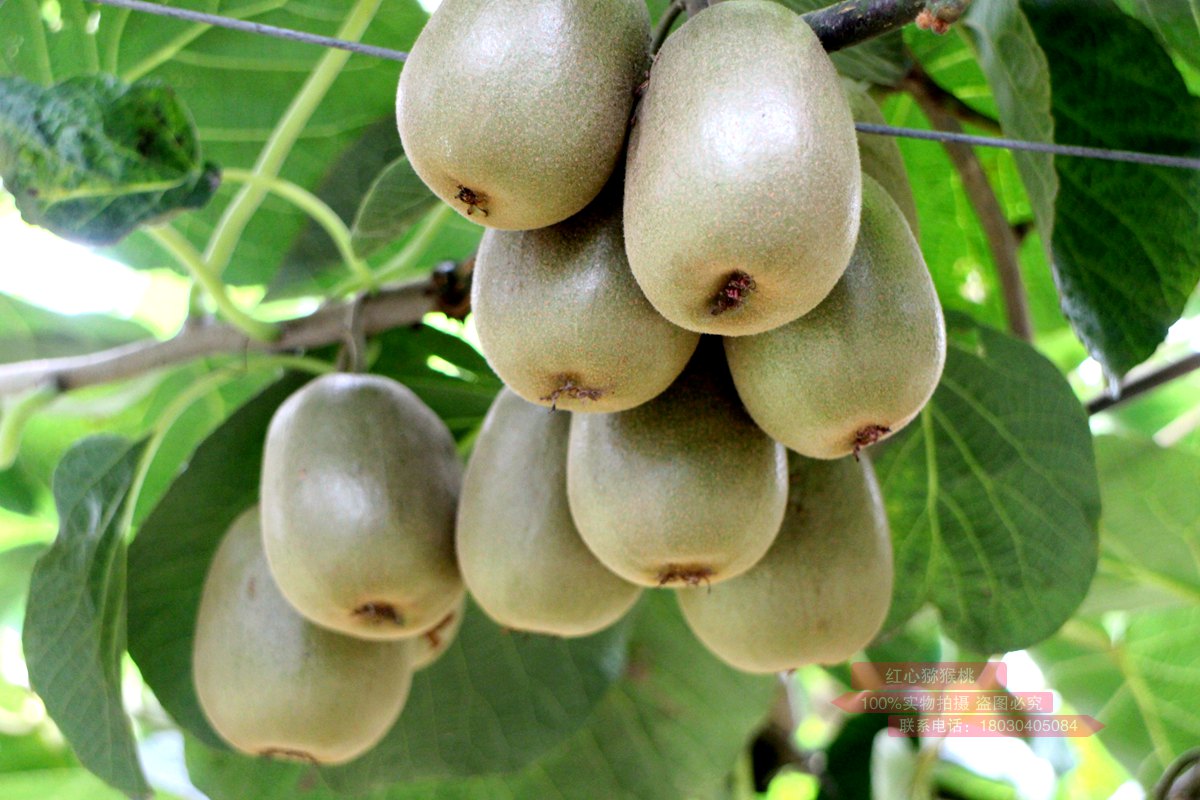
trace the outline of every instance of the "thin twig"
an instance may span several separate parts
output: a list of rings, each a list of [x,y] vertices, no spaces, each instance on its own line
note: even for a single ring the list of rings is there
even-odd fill
[[[1115,395],[1107,394],[1098,397],[1087,403],[1087,412],[1091,415],[1110,409],[1175,379],[1200,369],[1200,353],[1194,353],[1122,384]]]
[[[121,380],[208,356],[254,352],[276,353],[314,348],[343,341],[349,305],[341,303],[325,307],[309,316],[281,324],[280,338],[270,342],[255,340],[231,325],[210,321],[188,325],[172,339],[147,343],[139,342],[87,355],[30,361],[0,366],[0,397],[47,385],[64,391]],[[361,326],[365,336],[375,335],[397,327],[419,323],[426,313],[441,308],[443,294],[427,279],[385,290],[363,300],[361,312]]]
[[[1020,270],[1017,239],[977,156],[969,146],[953,142],[944,142],[943,146],[961,177],[964,190],[976,212],[989,245],[1002,291],[1009,330],[1014,335],[1026,341],[1032,340],[1033,330],[1027,298]],[[935,128],[956,133],[963,132],[956,118],[940,104],[935,93],[929,90],[928,84],[932,82],[918,65],[902,81],[901,86],[912,95]]]

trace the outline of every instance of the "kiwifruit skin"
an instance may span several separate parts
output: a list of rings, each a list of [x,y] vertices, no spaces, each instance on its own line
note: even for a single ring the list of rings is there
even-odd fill
[[[564,412],[550,412],[505,389],[497,396],[484,421],[467,468],[459,508],[456,544],[464,581],[478,605],[499,624],[510,629],[569,637],[586,635],[606,628],[627,613],[642,591],[605,568],[582,541],[568,508],[566,468],[570,415]]]
[[[762,429],[792,450],[813,458],[837,459],[873,442],[858,439],[859,432],[875,428],[879,440],[900,431],[923,408],[937,386],[944,365],[946,342],[942,309],[922,254],[899,208],[882,186],[868,177],[864,179],[863,219],[858,246],[840,283],[816,309],[796,321],[760,335],[724,340],[732,377],[749,414]]]
[[[265,549],[272,572],[284,596],[306,617],[328,628],[364,638],[387,639],[414,636],[441,620],[457,601],[463,589],[454,556],[454,519],[462,470],[451,435],[443,422],[411,391],[395,381],[378,375],[338,373],[319,377],[298,390],[279,407],[269,426],[263,458],[261,501]],[[371,609],[392,608],[395,617],[372,613]]]
[[[412,669],[419,671],[427,668],[439,660],[456,638],[461,627],[466,608],[466,597],[463,591],[454,607],[440,620],[431,627],[405,642],[412,650]]]
[[[903,213],[915,237],[919,237],[919,223],[914,195],[899,145],[894,137],[860,132],[857,136],[861,167],[863,174],[871,177],[886,189]],[[856,83],[844,78],[843,83],[855,122],[883,125],[887,122],[882,111],[870,94]]]
[[[431,189],[460,213],[479,224],[499,229],[533,229],[555,224],[580,211],[599,193],[616,165],[626,138],[635,89],[643,80],[649,61],[649,15],[643,0],[444,0],[418,37],[401,72],[397,96],[397,124],[403,147],[414,169]],[[475,208],[458,197],[463,186],[484,197]]]
[[[700,337],[668,322],[648,302],[630,271],[623,244],[620,181],[614,181],[585,211],[558,225],[530,232],[488,230],[483,236],[472,277],[472,306],[476,328],[485,357],[507,385],[527,401],[570,411],[616,412],[637,406],[664,391],[684,368]]]
[[[614,414],[573,414],[569,440],[567,478],[569,507],[585,543],[606,567],[631,582],[646,586],[672,585],[687,581],[713,586],[746,570],[764,554],[778,531],[787,495],[785,449],[767,437],[744,412],[730,382],[718,340],[703,338],[695,356],[675,383],[660,396],[637,408]]]
[[[223,739],[242,752],[328,764],[347,762],[368,750],[386,734],[401,712],[407,698],[413,669],[408,642],[372,642],[335,633],[307,621],[290,606],[273,582],[263,553],[257,506],[240,516],[227,532],[212,562],[204,585],[195,631],[192,666],[199,703],[206,717]]]
[[[714,654],[740,670],[757,673],[784,671],[812,663],[834,664],[847,659],[871,642],[884,622],[891,600],[894,572],[890,534],[878,484],[868,460],[819,461],[793,456],[790,498],[779,535],[767,554],[749,571],[718,586],[679,589],[677,596],[685,618],[694,633]]]
[[[630,138],[626,172],[625,233],[630,267],[649,300],[665,318],[687,329],[730,336],[750,335],[782,325],[809,311],[833,288],[849,260],[857,233],[861,186],[859,160],[852,117],[836,71],[815,35],[799,15],[769,0],[742,0],[717,4],[690,19],[667,39],[656,60]],[[741,306],[714,315],[714,300],[736,270],[748,275],[755,286]]]

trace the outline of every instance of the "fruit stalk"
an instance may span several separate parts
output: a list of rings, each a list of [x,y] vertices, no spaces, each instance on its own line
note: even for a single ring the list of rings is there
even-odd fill
[[[942,33],[965,12],[971,0],[845,0],[835,4],[804,15],[805,20],[817,35],[827,52],[834,52],[900,28],[916,20],[924,26]]]

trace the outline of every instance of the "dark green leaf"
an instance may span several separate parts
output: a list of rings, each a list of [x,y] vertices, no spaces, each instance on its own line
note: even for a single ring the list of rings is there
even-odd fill
[[[928,601],[940,610],[947,633],[963,644],[986,653],[1022,648],[1048,637],[1076,610],[1086,592],[1096,567],[1099,496],[1090,431],[1082,407],[1057,369],[1028,345],[950,313],[948,354],[942,381],[930,403],[904,434],[880,453],[875,462],[888,507],[895,548],[897,581],[887,629],[900,624]]]
[[[1057,158],[1060,183],[1052,248],[1055,271],[1065,310],[1080,337],[1109,373],[1119,376],[1151,355],[1163,340],[1169,326],[1179,318],[1200,277],[1200,172],[1076,158]],[[1183,79],[1152,33],[1106,0],[1085,0],[1064,4],[1041,0],[1025,0],[1022,5],[1050,64],[1057,140],[1065,143],[1178,155],[1200,155],[1200,101],[1188,94]]]
[[[150,332],[135,322],[97,314],[75,315],[60,314],[5,296],[0,296],[0,363],[12,362],[82,354],[114,347],[150,337]]]
[[[1090,612],[1200,603],[1200,497],[1200,457],[1191,453],[1160,448],[1151,443],[1108,436],[1096,439],[1097,459],[1105,510],[1101,523],[1101,550],[1099,572],[1083,609]]]
[[[1119,4],[1129,13],[1137,17],[1159,36],[1161,40],[1177,54],[1195,67],[1200,69],[1200,0],[1118,0]]]
[[[844,798],[872,798],[871,786],[872,780],[871,774],[872,752],[875,735],[888,728],[888,716],[884,714],[856,714],[847,717],[845,723],[825,752],[825,767],[822,773],[822,787],[817,800],[840,800]]]
[[[125,648],[126,625],[125,614],[126,552],[120,523],[128,491],[143,447],[114,436],[86,439],[66,454],[54,476],[54,492],[60,520],[59,537],[36,565],[32,576],[23,633],[24,650],[32,685],[84,765],[101,778],[132,797],[147,797],[151,792],[139,765],[131,722],[124,713],[121,691],[121,661]]]
[[[988,79],[1004,134],[1013,138],[1047,142],[1054,142],[1054,120],[1051,113],[1051,90],[1049,69],[1045,56],[1016,0],[993,0],[989,2],[972,4],[962,22],[976,53],[979,64]],[[1053,157],[1045,154],[1017,152],[1013,155],[1025,185],[1038,229],[1044,241],[1049,242],[1054,228],[1054,205],[1058,189]]]
[[[194,124],[188,112],[171,89],[154,80],[126,84],[110,76],[80,76],[47,89],[20,78],[0,78],[0,177],[14,197],[24,219],[74,241],[93,245],[114,244],[139,226],[161,221],[182,210],[200,208],[210,200],[220,181],[217,166],[202,161]]]
[[[348,223],[355,218],[364,197],[388,165],[403,154],[394,119],[382,119],[370,126],[329,165],[315,192],[342,219]],[[322,285],[322,280],[333,281],[345,275],[346,267],[336,246],[323,228],[311,220],[306,220],[303,228],[284,258],[282,265],[272,281],[269,296],[273,298],[302,294]]]
[[[1098,735],[1108,750],[1148,788],[1177,756],[1195,745],[1200,727],[1200,683],[1196,679],[1200,665],[1200,609],[1194,607],[1136,613],[1109,630],[1096,625],[1073,621],[1057,636],[1032,651],[1050,682],[1079,713],[1092,715],[1106,726]]]
[[[444,419],[457,439],[473,431],[478,426],[502,384],[482,356],[470,345],[461,339],[428,326],[421,326],[416,328],[393,331],[378,338],[383,347],[380,357],[372,366],[372,370],[396,379],[407,385]],[[457,375],[448,375],[437,368],[448,364]]]
[[[582,728],[565,737],[522,770],[484,777],[404,783],[372,794],[373,800],[472,800],[479,798],[604,798],[608,800],[636,800],[715,796],[750,735],[761,723],[778,688],[775,679],[744,675],[724,666],[706,651],[685,627],[669,592],[650,592],[636,608],[629,661],[620,679],[609,688]],[[189,745],[189,770],[196,784],[214,800],[233,800],[251,796],[259,800],[331,800],[339,795],[320,787],[306,767],[266,764]],[[472,736],[472,731],[459,729],[446,735]],[[511,734],[519,734],[515,726],[498,719]]]
[[[367,192],[357,213],[352,230],[355,250],[362,255],[367,255],[389,242],[398,238],[423,215],[437,206],[440,202],[419,177],[406,157],[400,156],[383,170]]]
[[[354,765],[329,772],[329,780],[354,791],[402,777],[485,773],[517,769],[579,727],[621,668],[625,631],[620,625],[594,637],[572,641],[505,633],[476,612],[469,615],[452,649],[435,667],[416,678],[405,716],[380,747]],[[199,447],[188,465],[144,523],[130,550],[131,576],[129,590],[130,650],[150,686],[177,723],[210,745],[222,746],[199,709],[191,679],[190,657],[195,616],[205,572],[222,534],[235,517],[256,500],[263,438],[274,409],[304,381],[292,377],[268,389],[237,412]],[[399,373],[427,372],[428,386],[471,383],[429,370],[424,361],[433,348],[461,362],[471,358],[448,347],[423,347],[408,341],[420,335],[403,329],[384,337],[383,364],[393,350],[408,348],[393,362]],[[447,388],[441,398],[477,397],[479,406],[493,389],[478,386],[469,393]],[[435,332],[426,334],[443,346],[450,337]]]

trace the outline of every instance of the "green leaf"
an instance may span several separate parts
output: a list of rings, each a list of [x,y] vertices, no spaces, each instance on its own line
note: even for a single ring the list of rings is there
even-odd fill
[[[611,685],[582,728],[563,738],[522,770],[483,777],[402,783],[370,795],[375,800],[472,800],[476,798],[593,797],[608,800],[641,800],[645,798],[716,797],[739,752],[763,720],[778,688],[776,679],[741,674],[715,660],[685,627],[670,592],[651,592],[635,607],[629,662],[618,681]],[[195,783],[214,800],[233,800],[251,796],[261,800],[283,800],[302,796],[309,800],[331,800],[339,795],[317,785],[307,767],[272,765],[188,745],[189,770]],[[472,736],[472,731],[461,729],[455,735]],[[514,735],[517,725],[504,725]]]
[[[204,207],[220,183],[217,166],[202,162],[199,143],[191,116],[171,89],[154,80],[126,84],[110,76],[75,77],[47,89],[19,78],[0,78],[0,175],[26,221],[74,241],[92,245],[114,244],[139,226],[162,221],[182,210]]]
[[[929,601],[941,612],[946,632],[964,645],[985,653],[1019,649],[1048,637],[1070,617],[1085,595],[1096,566],[1099,496],[1091,437],[1084,411],[1058,370],[1030,346],[955,314],[948,314],[949,346],[942,382],[924,412],[874,460],[892,524],[897,578],[887,629],[895,628]]]
[[[0,363],[5,363],[83,354],[121,345],[150,337],[151,333],[136,322],[98,314],[70,315],[59,314],[0,294]]]
[[[354,219],[365,195],[388,165],[403,154],[394,119],[388,118],[371,125],[328,166],[315,192],[339,217],[348,222]],[[271,284],[268,297],[272,299],[309,293],[331,284],[344,275],[346,268],[335,244],[324,229],[313,220],[306,220],[304,226],[287,253]]]
[[[503,385],[480,353],[462,339],[427,326],[412,329],[392,331],[378,338],[383,349],[372,370],[396,379],[408,386],[441,417],[460,440],[478,427],[496,395]],[[457,375],[448,375],[431,365],[444,366],[443,362],[452,366]]]
[[[1057,158],[1055,164],[1060,181],[1052,248],[1055,273],[1066,313],[1089,350],[1111,375],[1120,376],[1151,355],[1181,314],[1200,277],[1200,172],[1076,158]],[[1046,54],[1051,72],[1057,141],[1065,143],[1178,155],[1200,155],[1200,101],[1188,94],[1182,77],[1149,29],[1117,10],[1110,0],[1093,0],[1064,4],[1041,0],[1026,0],[1021,4]]]
[[[1128,13],[1138,18],[1158,35],[1160,39],[1178,55],[1196,68],[1200,68],[1200,0],[1117,0],[1118,4]]]
[[[1097,734],[1110,752],[1148,788],[1177,756],[1194,745],[1200,735],[1200,686],[1195,677],[1200,669],[1200,607],[1139,612],[1108,631],[1097,625],[1073,621],[1057,636],[1031,652],[1051,683],[1078,712],[1091,715],[1107,726]]]
[[[1083,610],[1088,612],[1197,604],[1200,600],[1200,482],[1200,456],[1185,451],[1162,449],[1149,442],[1107,436],[1096,438],[1097,460],[1104,502],[1099,570]]]
[[[307,380],[304,376],[289,376],[264,390],[235,413],[198,447],[187,466],[143,523],[129,550],[130,578],[128,588],[129,651],[155,695],[178,724],[209,743],[220,746],[221,741],[201,713],[191,678],[191,642],[204,576],[222,535],[241,512],[257,501],[262,446],[268,424],[276,407]]]
[[[993,0],[989,2],[972,4],[962,21],[981,68],[988,79],[1004,134],[1013,138],[1047,142],[1054,142],[1054,119],[1051,112],[1051,92],[1049,68],[1045,56],[1016,0]],[[1059,188],[1052,155],[1016,151],[1013,155],[1025,185],[1038,229],[1044,241],[1049,242],[1054,228],[1054,204]]]
[[[356,216],[352,231],[355,248],[362,255],[368,255],[387,243],[399,238],[405,231],[440,202],[419,177],[406,156],[400,156],[381,172],[366,194]]]
[[[131,722],[123,710],[121,690],[121,660],[125,647],[126,628],[125,611],[126,554],[120,520],[142,447],[116,437],[102,436],[84,440],[67,453],[54,475],[54,492],[60,520],[59,535],[49,551],[37,563],[32,576],[23,633],[24,648],[31,683],[85,767],[115,787],[134,798],[148,796],[151,792],[139,765]]]
[[[378,748],[351,766],[328,771],[328,780],[352,792],[403,777],[506,772],[518,768],[577,729],[621,669],[626,630],[620,625],[596,636],[575,640],[505,633],[477,612],[470,613],[452,649],[434,667],[417,676],[404,717]],[[190,660],[195,618],[205,573],[221,536],[235,517],[256,501],[263,439],[274,409],[304,381],[293,377],[270,387],[240,410],[200,445],[186,468],[146,520],[130,550],[129,649],[159,699],[178,724],[211,746],[224,746],[203,717],[192,685]],[[390,351],[417,337],[405,329],[384,336],[384,364]],[[429,383],[470,383],[429,370],[423,359],[415,359],[430,374]],[[465,362],[467,353],[443,352]],[[408,352],[429,352],[410,342]],[[457,397],[456,391],[446,390],[442,398]],[[479,388],[469,397],[485,397]]]
[[[118,800],[123,797],[121,793],[110,788],[86,770],[76,767],[65,767],[57,769],[46,769],[0,774],[0,795],[7,800],[83,800]]]

